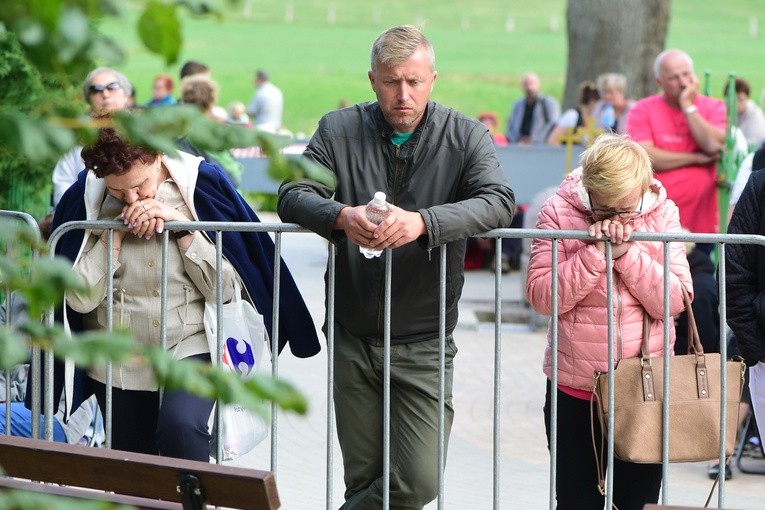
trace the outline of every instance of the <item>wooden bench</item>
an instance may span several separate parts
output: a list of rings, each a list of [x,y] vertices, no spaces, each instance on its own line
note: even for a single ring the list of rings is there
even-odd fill
[[[643,510],[703,510],[707,507],[698,507],[676,506],[668,506],[652,504],[645,505]]]
[[[0,439],[0,465],[4,471],[4,476],[0,476],[0,490],[21,489],[56,494],[63,497],[107,501],[135,506],[139,508],[196,510],[206,508],[206,504],[239,509],[278,509],[280,504],[274,477],[271,472],[215,464],[75,445],[3,435]]]

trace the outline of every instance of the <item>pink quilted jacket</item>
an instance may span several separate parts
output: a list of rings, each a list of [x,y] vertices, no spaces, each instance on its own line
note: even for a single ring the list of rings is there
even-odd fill
[[[594,371],[608,371],[608,359],[605,254],[601,253],[594,244],[579,240],[558,240],[558,365],[559,369],[558,384],[592,392]],[[651,316],[650,348],[652,355],[662,355],[663,348],[663,242],[636,242],[628,251],[613,262],[614,290],[613,306],[615,349],[615,360],[639,356],[643,329],[643,317],[646,312]],[[555,195],[547,200],[540,211],[537,223],[538,229],[585,230],[590,224],[589,201],[581,181],[581,167],[566,177]],[[534,239],[532,246],[526,285],[529,302],[539,314],[551,315],[552,243],[550,239]],[[633,220],[634,230],[646,232],[676,232],[681,230],[678,210],[658,180],[654,179],[651,187],[643,198],[642,214]],[[692,281],[683,243],[670,243],[670,315],[675,316],[684,309],[681,284],[692,294]],[[551,356],[552,334],[550,325],[543,372],[551,379]],[[674,346],[675,332],[670,326],[670,340]]]

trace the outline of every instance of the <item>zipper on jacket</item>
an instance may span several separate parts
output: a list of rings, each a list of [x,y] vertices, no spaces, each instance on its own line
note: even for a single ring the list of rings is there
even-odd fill
[[[385,289],[383,284],[379,294],[378,305],[377,322],[376,320],[377,332],[378,346],[382,346],[384,343],[384,330],[383,321]],[[395,155],[393,162],[393,181],[391,189],[390,198],[389,202],[395,205],[397,201],[396,194],[398,183],[400,164],[399,155],[401,146],[393,144]],[[383,276],[383,283],[384,281],[384,274]]]
[[[623,359],[622,327],[622,319],[623,305],[621,292],[619,290],[619,278],[618,274],[614,274],[614,293],[617,299],[617,347],[617,362]]]

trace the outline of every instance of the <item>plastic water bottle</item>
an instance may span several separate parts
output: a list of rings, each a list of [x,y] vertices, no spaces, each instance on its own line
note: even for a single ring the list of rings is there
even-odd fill
[[[616,123],[615,112],[614,107],[610,104],[606,104],[602,111],[601,118],[601,125],[606,132],[613,132]]]
[[[374,198],[366,205],[366,216],[369,221],[377,225],[383,222],[389,215],[391,210],[386,200],[386,193],[377,191],[374,195]],[[368,260],[374,257],[378,257],[382,254],[382,250],[378,250],[368,249],[360,245],[359,250]]]

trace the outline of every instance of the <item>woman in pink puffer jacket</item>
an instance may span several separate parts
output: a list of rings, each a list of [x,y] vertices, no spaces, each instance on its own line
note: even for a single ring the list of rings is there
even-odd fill
[[[631,242],[631,232],[680,232],[679,212],[658,180],[654,179],[649,157],[641,146],[623,135],[603,135],[581,156],[582,166],[567,175],[556,193],[542,206],[536,228],[562,230],[587,230],[592,240],[558,239],[558,397],[557,476],[557,509],[603,509],[604,498],[597,489],[598,478],[593,450],[590,408],[594,372],[608,370],[608,322],[605,243],[597,240],[607,236],[612,242],[613,268],[613,316],[616,362],[620,359],[640,356],[644,314],[651,317],[650,348],[652,356],[663,354],[663,301],[664,269],[663,242]],[[662,471],[660,464],[635,464],[614,459],[614,502],[620,510],[642,509],[645,504],[658,502]],[[532,246],[526,285],[529,301],[537,313],[551,315],[552,243],[550,239],[535,239]],[[669,264],[670,314],[674,317],[684,309],[682,286],[692,295],[692,282],[683,243],[671,243]],[[549,330],[544,369],[548,382],[545,410],[548,444],[550,439],[551,365],[551,330]],[[670,340],[674,345],[674,327],[670,327]],[[596,419],[596,435],[601,433]]]

